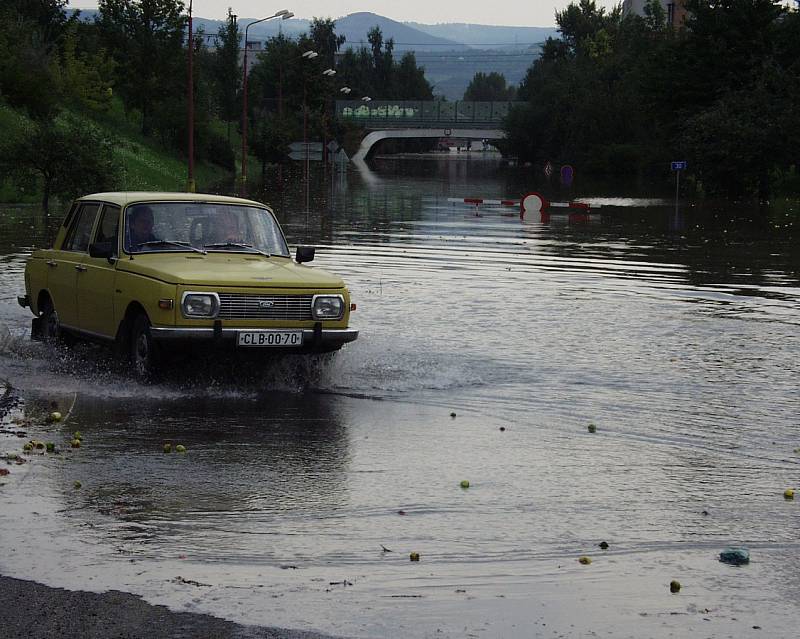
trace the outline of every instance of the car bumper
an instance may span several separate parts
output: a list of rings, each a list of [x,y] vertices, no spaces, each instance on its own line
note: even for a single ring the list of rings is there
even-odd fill
[[[239,333],[243,331],[252,332],[270,332],[271,329],[229,328],[218,325],[213,327],[192,328],[184,327],[151,327],[150,331],[153,338],[161,342],[205,340],[210,340],[228,342],[235,342]],[[318,347],[323,349],[338,346],[355,340],[358,336],[358,330],[350,328],[344,329],[325,329],[319,323],[312,329],[301,329],[303,334],[303,343],[299,350],[306,350]]]

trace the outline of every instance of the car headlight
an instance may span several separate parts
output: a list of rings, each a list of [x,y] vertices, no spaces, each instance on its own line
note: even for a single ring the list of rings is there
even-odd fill
[[[344,309],[344,300],[342,295],[315,295],[312,300],[312,317],[317,320],[328,319],[338,319],[342,317]]]
[[[191,318],[212,318],[216,316],[219,310],[219,296],[215,293],[198,293],[188,292],[183,295],[181,306],[184,317]]]

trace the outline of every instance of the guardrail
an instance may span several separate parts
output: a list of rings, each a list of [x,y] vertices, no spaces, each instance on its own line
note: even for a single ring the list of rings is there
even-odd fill
[[[499,128],[515,103],[508,101],[504,102],[442,101],[374,101],[369,102],[355,101],[336,101],[336,119],[354,122],[366,128],[453,128],[457,127],[482,128]]]

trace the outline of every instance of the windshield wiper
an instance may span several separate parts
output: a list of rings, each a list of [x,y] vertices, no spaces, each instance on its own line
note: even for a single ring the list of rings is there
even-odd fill
[[[186,249],[206,255],[208,253],[201,249],[192,246],[189,242],[172,240],[154,240],[136,244],[137,247],[148,246],[175,246]]]
[[[203,248],[230,248],[228,247],[247,249],[250,251],[263,255],[267,257],[272,257],[272,254],[269,253],[256,248],[251,244],[231,242],[219,242],[217,243],[205,244]]]

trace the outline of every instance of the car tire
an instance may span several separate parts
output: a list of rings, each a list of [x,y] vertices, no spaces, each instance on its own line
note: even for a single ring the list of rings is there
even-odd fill
[[[132,323],[129,342],[130,348],[129,353],[131,366],[135,377],[143,381],[152,381],[157,375],[161,359],[158,345],[153,338],[150,328],[150,323],[146,315],[140,314],[135,317]]]
[[[40,324],[39,328],[42,341],[52,344],[60,344],[70,346],[74,345],[74,338],[69,333],[65,332],[61,326],[59,317],[51,299],[47,298],[42,305],[40,315]]]

